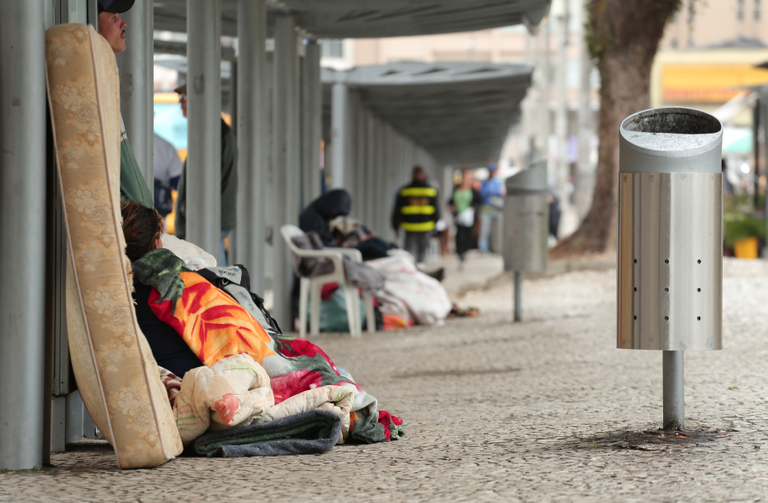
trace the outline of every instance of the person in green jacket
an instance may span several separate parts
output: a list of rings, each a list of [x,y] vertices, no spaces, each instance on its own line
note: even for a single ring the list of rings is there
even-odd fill
[[[237,151],[236,140],[230,128],[222,118],[221,123],[221,247],[218,266],[224,266],[228,265],[224,241],[227,236],[234,238],[234,231],[236,223],[237,175]],[[187,207],[186,194],[186,159],[178,185],[178,190],[176,202],[175,235],[181,239],[185,239],[186,233],[186,211]],[[185,84],[175,90],[179,95],[183,116],[187,118],[187,85]]]
[[[153,208],[153,194],[149,187],[140,170],[126,133],[125,126],[121,115],[120,149],[121,161],[120,188],[122,201],[132,201],[140,203],[149,208]],[[98,0],[98,33],[106,39],[115,54],[121,53],[126,50],[126,31],[127,23],[119,16],[133,6],[135,0]]]

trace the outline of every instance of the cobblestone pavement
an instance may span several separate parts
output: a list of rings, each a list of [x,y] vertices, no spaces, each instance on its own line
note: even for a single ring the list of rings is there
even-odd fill
[[[357,340],[334,334],[318,338],[322,347],[380,401],[381,407],[406,418],[407,435],[397,442],[358,446],[338,446],[325,455],[239,459],[178,459],[152,470],[118,471],[111,452],[101,446],[54,456],[55,469],[0,474],[1,501],[256,501],[423,501],[765,501],[768,496],[768,469],[765,366],[768,342],[768,262],[728,260],[725,264],[723,351],[686,354],[686,412],[688,431],[662,438],[656,430],[661,424],[661,353],[615,350],[615,270],[573,272],[524,282],[524,323],[511,324],[512,284],[500,282],[488,290],[469,292],[460,301],[483,309],[479,318],[449,320],[445,326],[376,334]]]

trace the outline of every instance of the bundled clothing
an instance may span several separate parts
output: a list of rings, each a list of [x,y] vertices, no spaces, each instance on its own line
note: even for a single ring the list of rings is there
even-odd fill
[[[384,285],[384,278],[380,273],[363,263],[354,262],[344,255],[343,265],[345,277],[350,285],[362,289],[367,295],[374,296]],[[300,257],[292,255],[294,273],[300,277],[309,278],[331,274],[335,267],[332,261],[326,257]],[[317,232],[310,232],[302,236],[297,236],[292,238],[293,243],[301,249],[316,250],[324,249]]]
[[[134,276],[138,282],[152,287],[147,304],[159,320],[171,326],[205,367],[210,367],[232,355],[246,354],[262,367],[269,379],[275,406],[303,392],[325,386],[336,386],[346,388],[354,392],[354,399],[350,409],[349,435],[352,441],[369,443],[391,439],[393,430],[399,436],[403,428],[390,415],[378,410],[377,401],[354,382],[350,376],[341,374],[331,359],[312,342],[282,334],[278,326],[263,307],[263,300],[248,290],[248,279],[242,266],[209,269],[198,272],[189,271],[182,260],[165,248],[148,252],[145,256],[133,263]],[[226,292],[216,286],[205,276],[226,288]],[[330,402],[344,397],[329,396]]]
[[[360,251],[362,255],[362,259],[365,261],[386,257],[392,248],[389,244],[379,237],[362,221],[343,216],[335,218],[331,223],[331,227],[334,238],[337,245],[347,248],[354,248]]]

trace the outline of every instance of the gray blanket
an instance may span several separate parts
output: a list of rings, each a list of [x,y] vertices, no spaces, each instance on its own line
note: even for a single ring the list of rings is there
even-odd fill
[[[190,454],[198,456],[224,457],[275,456],[284,455],[324,453],[332,448],[340,438],[342,426],[341,418],[332,412],[321,410],[312,410],[272,421],[267,423],[246,426],[215,432],[207,433],[199,437],[193,442]]]

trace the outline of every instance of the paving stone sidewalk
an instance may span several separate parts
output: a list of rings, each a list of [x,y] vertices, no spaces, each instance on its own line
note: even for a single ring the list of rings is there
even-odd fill
[[[686,353],[686,415],[689,431],[662,438],[656,430],[661,424],[661,356],[660,352],[615,350],[615,270],[573,272],[524,281],[524,322],[511,324],[512,284],[501,280],[488,289],[468,292],[459,301],[482,308],[480,317],[449,320],[445,326],[380,333],[357,340],[334,334],[322,336],[316,341],[380,401],[380,407],[406,418],[407,435],[397,442],[358,446],[338,446],[325,455],[224,460],[180,458],[155,469],[119,472],[111,452],[101,446],[53,456],[54,468],[0,475],[0,501],[325,501],[586,501],[765,501],[768,497],[766,354],[768,349],[768,262],[725,260],[723,351]]]

